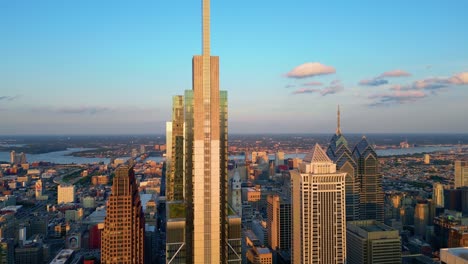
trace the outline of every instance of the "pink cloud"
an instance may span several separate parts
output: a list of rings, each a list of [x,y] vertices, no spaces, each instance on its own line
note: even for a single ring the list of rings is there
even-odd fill
[[[306,88],[303,88],[299,89],[293,92],[293,94],[300,94],[313,93],[320,92],[320,89],[314,89]]]
[[[385,72],[378,76],[378,78],[382,78],[397,77],[406,77],[411,76],[411,74],[405,71],[398,69],[394,70]]]
[[[400,91],[398,90],[393,92],[387,93],[376,94],[369,96],[369,99],[373,99],[377,100],[375,102],[370,105],[374,106],[385,105],[398,104],[402,104],[416,101],[423,98],[427,96],[423,91]]]
[[[423,90],[429,90],[433,92],[445,88],[456,85],[464,85],[468,84],[468,72],[463,72],[449,77],[433,77],[414,81],[412,84],[406,85],[395,85],[389,89],[396,91],[400,91]]]
[[[323,83],[315,81],[311,81],[313,82],[308,82],[303,84],[303,86],[319,86],[323,85]]]
[[[457,74],[449,78],[449,82],[453,84],[459,85],[463,85],[468,84],[468,72],[463,72],[458,74]]]
[[[335,68],[330,66],[327,66],[317,62],[308,62],[310,63],[305,63],[296,67],[286,74],[286,77],[293,78],[299,78],[314,77],[312,76],[331,74],[336,72]]]

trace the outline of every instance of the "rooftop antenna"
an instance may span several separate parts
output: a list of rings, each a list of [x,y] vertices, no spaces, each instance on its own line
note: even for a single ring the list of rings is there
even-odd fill
[[[336,133],[337,135],[341,135],[341,131],[340,118],[340,107],[338,104],[337,117],[337,126]]]

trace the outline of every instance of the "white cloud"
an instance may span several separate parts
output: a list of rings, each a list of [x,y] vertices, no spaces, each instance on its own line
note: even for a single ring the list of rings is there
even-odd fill
[[[317,62],[308,62],[310,63],[305,63],[296,67],[286,74],[287,77],[292,78],[303,78],[315,76],[320,75],[332,74],[336,72],[335,68],[330,66],[327,66]]]

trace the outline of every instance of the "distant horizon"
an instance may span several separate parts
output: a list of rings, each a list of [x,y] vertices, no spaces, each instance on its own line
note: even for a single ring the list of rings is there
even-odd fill
[[[139,134],[136,133],[132,134],[112,134],[107,134],[18,134],[16,135],[0,134],[0,140],[2,136],[3,137],[43,137],[55,137],[53,136],[62,137],[78,137],[97,136],[95,137],[104,136],[147,136],[154,137],[167,136],[163,133],[159,134],[160,133],[150,134],[145,133]],[[350,133],[343,133],[344,136],[348,135],[352,136],[361,135],[461,135],[468,136],[468,133],[448,132],[384,132],[368,132],[370,133],[362,132],[354,132]],[[228,133],[228,135],[243,136],[243,135],[250,136],[273,135],[330,135],[334,135],[335,133],[318,132],[302,133],[301,132],[295,133],[288,133],[274,132],[262,133]]]

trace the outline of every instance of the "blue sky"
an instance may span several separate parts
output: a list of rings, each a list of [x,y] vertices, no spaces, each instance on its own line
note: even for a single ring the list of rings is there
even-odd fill
[[[336,105],[341,104],[343,132],[352,133],[391,132],[438,132],[467,133],[468,129],[465,113],[468,109],[468,37],[466,33],[468,1],[287,1],[245,0],[229,1],[211,0],[212,54],[220,56],[221,87],[229,93],[229,129],[231,133],[335,132]],[[80,134],[163,133],[165,120],[170,119],[172,96],[191,88],[191,57],[201,52],[201,0],[167,1],[31,1],[0,1],[0,134]]]

